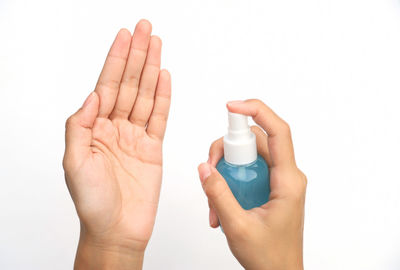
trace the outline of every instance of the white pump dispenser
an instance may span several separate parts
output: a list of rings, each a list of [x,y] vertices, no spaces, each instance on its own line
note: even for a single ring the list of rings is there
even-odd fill
[[[243,165],[248,164],[254,162],[257,158],[257,149],[255,133],[251,132],[250,128],[248,124],[248,117],[244,115],[235,113],[228,112],[228,119],[229,123],[228,132],[224,137],[224,157],[225,161],[231,164],[236,165]]]

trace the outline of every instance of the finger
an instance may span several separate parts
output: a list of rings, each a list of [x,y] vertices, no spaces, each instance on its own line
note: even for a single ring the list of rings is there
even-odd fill
[[[213,142],[210,148],[209,152],[209,156],[208,163],[212,165],[210,166],[216,167],[217,164],[224,154],[223,141],[223,137],[222,137],[217,140]],[[219,222],[218,217],[212,205],[209,202],[209,209],[210,207],[209,214],[209,221],[211,228],[215,228],[219,227]]]
[[[103,117],[107,118],[113,110],[115,104],[119,89],[120,83],[125,67],[129,51],[131,36],[130,32],[125,29],[121,29],[117,35],[114,42],[111,47],[96,86],[95,92],[99,95],[100,100],[99,117]]]
[[[147,52],[149,45],[152,27],[149,21],[145,20],[141,20],[137,24],[133,35],[130,49],[128,59],[122,79],[116,103],[111,118],[128,118],[130,114],[137,95],[139,85],[140,75],[141,75],[146,58]]]
[[[168,117],[171,99],[171,78],[169,72],[166,70],[162,70],[159,75],[157,87],[155,95],[155,101],[153,111],[152,111],[147,129],[147,133],[151,136],[154,136],[162,140],[164,136],[167,124]]]
[[[268,143],[268,137],[266,133],[260,128],[257,126],[251,126],[251,131],[256,135],[257,149],[258,154],[260,154],[264,159],[269,167],[273,166],[272,165],[272,162],[269,150]]]
[[[88,97],[82,107],[76,113],[69,117],[66,123],[66,149],[64,159],[64,168],[68,169],[76,168],[80,165],[90,152],[90,149],[92,137],[92,129],[99,110],[99,100],[98,95],[93,91]]]
[[[212,228],[216,228],[219,227],[219,222],[218,217],[213,207],[211,206],[210,205],[209,214],[209,221],[210,225]]]
[[[223,137],[220,138],[212,143],[209,152],[209,156],[208,163],[210,163],[214,168],[218,164],[219,160],[223,157],[224,153]]]
[[[161,56],[161,39],[156,36],[151,36],[150,43],[145,64],[140,80],[138,94],[129,120],[138,125],[144,127],[147,123],[150,115],[152,111],[154,103],[154,95],[157,84],[158,77],[160,72]]]
[[[203,163],[198,167],[199,174],[203,189],[206,194],[211,205],[214,209],[219,219],[224,230],[229,230],[230,227],[235,226],[245,213],[245,210],[241,207],[232,193],[223,177],[219,174],[217,170],[207,163]]]
[[[252,100],[229,102],[227,105],[229,111],[236,113],[244,114],[252,117],[257,124],[258,124],[267,132],[270,152],[272,161],[272,167],[277,166],[296,166],[295,163],[294,153],[290,130],[289,125],[278,116],[267,106],[259,100],[251,99]]]

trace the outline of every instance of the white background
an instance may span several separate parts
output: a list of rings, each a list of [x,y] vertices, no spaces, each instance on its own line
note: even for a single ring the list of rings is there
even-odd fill
[[[144,269],[242,269],[229,250],[222,232],[208,228],[208,206],[197,176],[196,166],[207,158],[209,144],[226,131],[226,100],[261,98],[291,124],[298,165],[309,178],[306,207],[304,257],[306,269],[400,269],[400,105],[400,0],[305,0],[253,1],[212,0],[184,1],[10,1],[0,0],[0,269],[72,269],[79,232],[78,219],[64,182],[61,164],[64,146],[64,123],[67,116],[76,110],[93,89],[107,52],[119,27],[132,29],[140,18],[148,18],[153,24],[154,32],[164,40],[163,66],[171,71],[173,78],[173,101],[164,149],[165,169],[159,210],[154,232],[146,253]]]

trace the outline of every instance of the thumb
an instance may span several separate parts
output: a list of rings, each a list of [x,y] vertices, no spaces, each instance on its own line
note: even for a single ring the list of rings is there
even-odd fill
[[[216,212],[221,224],[225,231],[229,230],[228,226],[236,226],[239,220],[241,220],[241,216],[245,214],[245,210],[241,206],[233,195],[228,185],[225,180],[220,174],[217,170],[208,163],[202,163],[198,168],[199,174],[203,189],[211,204]]]
[[[87,98],[82,106],[76,113],[69,117],[66,123],[66,147],[64,159],[63,164],[65,169],[68,170],[73,169],[79,166],[84,160],[87,156],[90,150],[90,146],[92,137],[92,129],[99,110],[99,99],[98,95],[93,91]]]

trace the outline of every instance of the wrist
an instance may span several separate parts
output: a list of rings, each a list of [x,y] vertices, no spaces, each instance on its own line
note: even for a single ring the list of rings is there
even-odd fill
[[[283,266],[279,269],[296,270],[302,270],[304,269],[303,264],[303,257],[302,250],[301,248],[296,250],[292,252],[287,252],[287,253],[281,261],[282,262],[281,266]]]
[[[114,236],[94,236],[82,231],[81,232],[75,262],[74,269],[138,269],[142,269],[144,255],[146,243],[138,243],[122,237],[122,236],[118,238]]]

